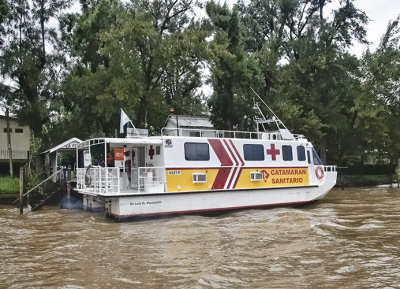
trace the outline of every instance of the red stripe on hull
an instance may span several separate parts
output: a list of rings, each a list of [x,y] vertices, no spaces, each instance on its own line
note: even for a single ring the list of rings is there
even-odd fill
[[[238,157],[240,162],[241,162],[241,166],[244,166],[244,162],[237,150],[235,146],[232,141],[233,140],[229,140],[229,141],[231,144],[231,145],[236,153]]]
[[[221,163],[221,166],[232,166],[233,164],[232,160],[231,159],[223,146],[221,141],[217,139],[209,139],[208,141],[216,154],[218,158]]]
[[[237,167],[239,163],[238,162],[236,159],[236,158],[231,149],[227,141],[225,139],[223,140],[225,144],[228,149],[228,150],[232,156],[235,162],[235,163]]]
[[[228,178],[231,168],[222,168],[220,169],[219,169],[216,177],[213,184],[212,189],[212,190],[219,189],[224,189],[225,184]]]
[[[233,169],[232,176],[228,184],[227,189],[230,189],[231,187],[232,182],[234,177],[235,177],[236,170],[239,168],[235,167]],[[236,181],[235,184],[237,181],[236,179]]]
[[[240,168],[238,175],[234,184],[233,183],[233,188],[236,188],[237,183],[240,177],[242,172],[242,168]]]

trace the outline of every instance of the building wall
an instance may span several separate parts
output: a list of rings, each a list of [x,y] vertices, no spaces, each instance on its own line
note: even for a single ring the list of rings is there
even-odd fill
[[[28,125],[22,126],[18,125],[18,121],[14,118],[10,118],[10,126],[11,134],[10,132],[11,140],[12,156],[14,160],[23,160],[28,158],[28,154],[30,145],[30,130]],[[8,160],[9,156],[8,154],[7,139],[7,122],[5,116],[0,116],[0,161]]]

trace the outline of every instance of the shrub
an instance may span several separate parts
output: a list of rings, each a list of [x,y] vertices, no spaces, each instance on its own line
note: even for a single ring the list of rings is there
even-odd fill
[[[19,178],[13,178],[5,176],[1,176],[3,177],[0,177],[0,194],[15,194],[19,193]]]

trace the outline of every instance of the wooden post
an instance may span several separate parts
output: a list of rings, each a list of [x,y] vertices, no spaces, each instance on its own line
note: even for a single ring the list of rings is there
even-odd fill
[[[70,185],[69,187],[67,183],[66,182],[67,197],[67,209],[70,209],[71,195],[71,190]]]
[[[20,177],[19,182],[20,198],[19,202],[20,210],[20,214],[23,214],[23,167],[20,167]]]
[[[6,109],[6,114],[7,132],[7,142],[9,157],[9,173],[11,178],[13,178],[13,169],[12,154],[11,141],[10,128],[9,111],[7,107]]]

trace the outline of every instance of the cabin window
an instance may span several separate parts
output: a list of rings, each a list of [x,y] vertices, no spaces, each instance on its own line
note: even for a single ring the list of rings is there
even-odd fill
[[[245,144],[243,145],[244,155],[244,159],[247,161],[263,161],[264,159],[264,154],[263,145]]]
[[[305,151],[305,147],[303,146],[297,146],[297,155],[298,161],[305,161],[306,159]]]
[[[308,164],[311,164],[311,160],[310,151],[307,151]]]
[[[207,161],[210,159],[209,152],[209,147],[208,143],[186,143],[184,144],[185,154],[185,159],[189,161]]]
[[[23,133],[23,129],[21,128],[15,128],[15,133]]]
[[[7,133],[7,128],[4,128],[4,133]],[[12,128],[11,129],[10,127],[9,132],[12,133]]]
[[[160,146],[156,146],[156,155],[160,155]]]
[[[293,157],[292,146],[288,145],[283,145],[282,148],[282,156],[284,161],[292,161],[293,159]]]
[[[317,153],[313,147],[313,161],[314,165],[323,165],[323,164]]]

